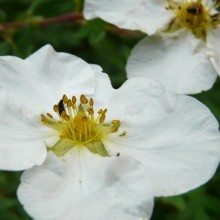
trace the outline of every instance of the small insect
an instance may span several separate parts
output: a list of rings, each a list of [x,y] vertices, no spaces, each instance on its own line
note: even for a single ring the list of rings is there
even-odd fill
[[[124,131],[118,136],[122,137],[125,136],[127,132],[125,131]]]
[[[200,7],[196,6],[191,6],[187,8],[187,12],[191,14],[196,15],[200,14],[202,11]]]
[[[59,109],[59,113],[61,116],[62,112],[65,112],[65,109],[64,104],[62,99],[61,99],[58,104]]]
[[[116,156],[119,157],[120,155],[120,153],[117,153]]]

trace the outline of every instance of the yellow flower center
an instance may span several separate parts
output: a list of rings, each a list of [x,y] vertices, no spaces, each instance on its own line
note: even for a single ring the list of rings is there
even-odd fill
[[[92,98],[88,99],[83,95],[81,95],[78,105],[77,103],[77,99],[74,95],[70,100],[65,94],[58,104],[54,105],[53,109],[59,118],[55,118],[49,113],[41,115],[41,120],[43,124],[55,130],[59,133],[60,138],[58,142],[53,146],[47,146],[48,151],[52,151],[58,156],[64,156],[68,152],[75,147],[81,148],[85,147],[91,152],[97,154],[101,156],[109,156],[108,152],[102,142],[105,136],[111,133],[118,132],[121,122],[118,120],[114,120],[109,123],[105,123],[106,119],[107,109],[99,109],[96,115],[93,108],[94,102]],[[124,136],[126,132],[124,132],[118,136]]]
[[[173,0],[167,0],[168,5],[167,10],[171,10],[175,15],[175,19],[171,22],[170,26],[170,30],[176,30],[183,27],[188,29],[191,30],[194,35],[198,38],[205,40],[206,38],[206,33],[207,29],[212,28],[210,29],[215,29],[220,22],[220,14],[218,13],[212,14],[212,12],[216,6],[214,2],[212,6],[208,8],[207,4],[205,4],[200,0],[181,0],[177,1]]]

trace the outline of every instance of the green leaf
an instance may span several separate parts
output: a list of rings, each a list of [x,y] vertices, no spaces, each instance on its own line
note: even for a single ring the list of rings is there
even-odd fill
[[[96,46],[101,40],[103,40],[106,35],[106,32],[103,30],[99,29],[95,29],[90,33],[89,40],[89,41],[92,46]]]
[[[182,198],[184,197],[178,196],[174,196],[176,197],[165,197],[161,199],[163,202],[174,206],[175,207],[180,211],[183,211],[186,207],[186,201]]]

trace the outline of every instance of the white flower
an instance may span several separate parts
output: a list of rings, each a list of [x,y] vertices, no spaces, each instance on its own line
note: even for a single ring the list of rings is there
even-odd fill
[[[98,0],[100,1],[94,0],[85,0],[84,7],[84,15],[86,19],[90,19],[94,18],[99,17],[106,21],[114,24],[121,28],[124,28],[132,30],[140,30],[148,34],[155,34],[157,30],[164,28],[170,21],[173,16],[166,10],[163,9],[167,6],[165,0],[120,0],[122,1],[114,0]]]
[[[121,139],[125,138],[124,130],[125,125],[106,111],[113,94],[118,95],[112,87],[108,76],[102,72],[100,67],[88,64],[77,57],[63,53],[56,53],[50,46],[46,46],[24,60],[14,57],[0,57],[1,70],[0,77],[1,97],[0,95],[1,107],[0,112],[2,116],[0,120],[0,169],[13,170],[26,169],[34,165],[38,165],[24,173],[18,195],[26,210],[34,219],[45,220],[54,219],[58,220],[63,219],[67,220],[80,219],[86,220],[111,218],[118,219],[132,219],[147,218],[151,215],[153,204],[153,197],[151,188],[145,180],[142,181],[145,172],[143,168],[137,169],[139,162],[131,161],[124,156],[119,156],[120,148],[114,155],[107,151],[103,141],[109,136]],[[126,89],[131,90],[131,83],[127,83]],[[117,111],[121,109],[116,106],[112,106]]]
[[[219,26],[220,20],[220,13],[215,9],[216,3],[211,0],[152,0],[126,1],[110,1],[102,0],[98,2],[94,0],[86,0],[84,11],[85,17],[89,19],[98,16],[123,28],[140,30],[150,35],[157,33],[157,35],[146,37],[135,46],[128,61],[127,68],[128,78],[137,77],[149,77],[160,81],[168,90],[182,94],[194,94],[211,88],[217,77],[217,72],[220,76],[220,57],[219,46],[220,30]]]
[[[47,158],[41,166],[36,166],[24,172],[18,192],[18,197],[26,210],[34,219],[45,220],[86,220],[95,219],[99,220],[108,219],[150,219],[153,204],[152,197],[174,195],[188,191],[203,184],[212,177],[219,162],[220,152],[220,137],[218,129],[218,123],[207,108],[194,98],[166,93],[164,89],[154,81],[143,78],[128,79],[118,90],[113,89],[109,79],[98,66],[88,64],[76,57],[63,53],[57,53],[49,46],[45,46],[27,59],[23,60],[13,57],[4,57],[0,58],[1,72],[0,76],[1,82],[1,104],[0,135],[1,167],[13,169],[19,168],[24,169],[35,164],[41,164],[47,152]],[[20,156],[16,157],[18,153],[15,146],[20,146]],[[44,156],[39,158],[38,154]]]

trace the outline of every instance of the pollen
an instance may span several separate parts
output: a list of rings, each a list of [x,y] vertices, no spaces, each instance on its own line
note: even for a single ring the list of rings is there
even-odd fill
[[[106,121],[107,113],[107,109],[100,109],[96,112],[94,109],[94,100],[91,98],[88,99],[85,95],[81,95],[78,100],[75,96],[69,98],[64,94],[62,98],[58,103],[53,106],[53,110],[56,115],[56,117],[50,113],[42,114],[41,117],[41,121],[44,125],[49,127],[54,130],[58,133],[60,138],[58,142],[53,146],[47,146],[48,151],[52,151],[58,156],[63,156],[75,147],[80,148],[86,147],[90,152],[97,154],[101,156],[109,156],[109,155],[103,143],[104,138],[109,134],[118,132],[121,124],[121,120],[115,119],[108,123]],[[119,132],[119,137],[125,136],[125,131],[123,135]]]
[[[166,9],[171,11],[176,15],[170,24],[170,30],[176,30],[181,28],[185,28],[192,31],[193,34],[198,38],[205,40],[206,38],[206,33],[208,29],[215,29],[220,22],[220,17],[219,13],[213,13],[215,10],[216,5],[213,1],[213,5],[209,6],[208,5],[207,1],[199,0],[181,0],[177,1],[171,0],[167,0],[168,5]]]

